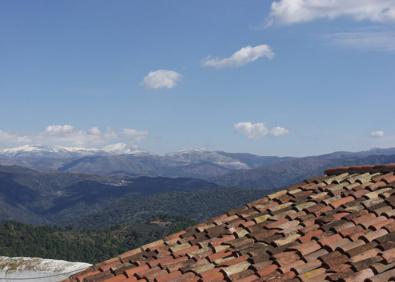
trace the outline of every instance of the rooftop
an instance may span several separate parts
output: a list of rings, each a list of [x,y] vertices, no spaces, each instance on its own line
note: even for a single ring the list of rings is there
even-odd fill
[[[324,176],[310,179],[282,190],[239,208],[177,233],[125,253],[117,257],[91,267],[84,271],[71,277],[66,281],[106,281],[110,282],[125,281],[269,281],[389,281],[395,277],[395,164],[375,166],[344,167],[327,170]]]

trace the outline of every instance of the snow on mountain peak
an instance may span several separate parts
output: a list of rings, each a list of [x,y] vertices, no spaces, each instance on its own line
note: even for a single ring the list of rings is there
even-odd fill
[[[17,147],[0,149],[0,154],[16,156],[16,155],[25,154],[43,155],[48,154],[74,154],[81,155],[104,154],[116,154],[114,155],[123,154],[139,154],[144,152],[132,146],[122,143],[118,143],[114,144],[108,145],[101,148],[89,148],[73,146],[74,147],[62,146],[51,146],[29,145],[25,145]]]
[[[182,150],[171,154],[167,154],[167,156],[175,160],[187,163],[205,162],[209,162],[217,165],[231,169],[248,169],[249,167],[248,165],[236,159],[224,155],[219,152],[215,151],[210,151],[206,149],[193,149],[189,150]]]
[[[32,153],[41,152],[47,150],[47,149],[41,146],[29,145],[23,145],[23,146],[8,148],[0,149],[0,153],[3,154],[11,154],[28,153]]]

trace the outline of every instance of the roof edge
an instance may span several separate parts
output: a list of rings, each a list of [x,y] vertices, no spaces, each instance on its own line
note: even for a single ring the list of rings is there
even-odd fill
[[[371,165],[351,166],[344,166],[340,167],[332,168],[325,170],[325,174],[329,176],[334,175],[336,175],[344,173],[373,173],[380,172],[384,173],[391,172],[395,172],[395,163],[388,163],[390,164],[380,165]]]

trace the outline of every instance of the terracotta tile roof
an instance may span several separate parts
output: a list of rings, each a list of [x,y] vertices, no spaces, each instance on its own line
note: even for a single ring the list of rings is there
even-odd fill
[[[131,251],[99,264],[71,277],[68,281],[158,281],[351,281],[395,281],[395,163],[394,165],[346,167],[327,170],[325,176],[308,180],[275,193],[197,225]]]

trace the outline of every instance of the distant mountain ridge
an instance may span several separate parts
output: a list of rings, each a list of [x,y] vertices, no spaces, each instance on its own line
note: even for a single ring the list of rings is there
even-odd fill
[[[242,178],[242,175],[253,175],[254,171],[273,172],[279,169],[297,165],[301,168],[308,164],[315,163],[320,170],[314,170],[318,174],[322,172],[322,168],[339,164],[341,165],[343,160],[348,162],[370,156],[386,156],[395,155],[395,148],[381,149],[374,149],[358,152],[337,152],[317,156],[297,157],[262,156],[245,153],[232,153],[220,151],[196,150],[187,150],[161,155],[135,150],[123,144],[115,144],[99,149],[55,146],[51,147],[29,146],[0,150],[0,164],[21,166],[41,171],[51,171],[100,175],[104,176],[119,175],[123,176],[176,177],[198,178],[232,186],[238,185],[245,186],[249,181],[236,181],[232,183],[231,179]]]
[[[113,145],[110,149],[102,150],[79,148],[55,147],[24,146],[0,151],[0,164],[21,166],[37,170],[46,171],[54,171],[106,175],[152,176],[153,177],[159,176],[168,177],[189,177],[206,179],[226,174],[234,171],[255,168],[264,165],[273,163],[284,158],[269,156],[271,157],[248,154],[235,154],[218,151],[196,150],[188,150],[162,155],[157,155],[141,151],[133,151],[126,148],[125,150],[117,150]]]
[[[262,189],[271,188],[279,188],[296,183],[315,176],[321,175],[326,169],[341,166],[363,165],[370,164],[382,164],[395,163],[395,158],[394,149],[378,149],[376,150],[359,152],[355,153],[345,152],[337,152],[325,155],[290,159],[248,170],[233,172],[210,180],[220,185],[232,187],[250,187]]]

